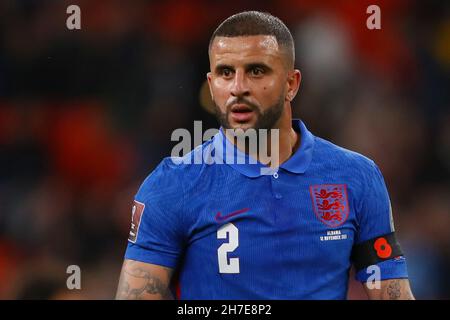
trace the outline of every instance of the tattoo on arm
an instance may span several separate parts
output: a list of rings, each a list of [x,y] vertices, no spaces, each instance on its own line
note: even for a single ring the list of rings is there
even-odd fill
[[[396,281],[392,281],[387,288],[387,292],[390,300],[396,300],[400,298],[401,294],[401,286],[398,280],[394,280]]]
[[[370,288],[366,285],[364,286],[370,300],[413,300],[415,299],[412,293],[408,279],[390,279],[381,281],[381,285],[377,288]]]
[[[172,271],[170,268],[162,267],[157,267],[163,272],[157,272],[160,274],[156,274],[147,269],[135,261],[127,261],[124,265],[120,279],[116,297],[116,299],[174,299],[169,288],[169,284]]]
[[[408,280],[406,279],[394,279],[389,281],[387,286],[383,288],[382,297],[383,300],[414,300],[414,298],[411,291]]]

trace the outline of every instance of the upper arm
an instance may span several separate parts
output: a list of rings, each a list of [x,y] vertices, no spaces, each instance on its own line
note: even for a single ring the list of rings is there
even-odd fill
[[[366,282],[373,273],[368,267],[375,265],[379,268],[380,274],[380,280],[397,279],[403,279],[408,278],[406,265],[406,261],[403,256],[400,245],[396,239],[391,207],[388,192],[381,172],[376,165],[372,161],[364,163],[363,171],[361,192],[358,196],[355,204],[358,226],[352,256],[352,260],[356,268],[356,279],[362,282]]]
[[[172,268],[176,268],[180,256],[184,250],[185,240],[185,226],[183,219],[183,193],[178,182],[176,173],[167,161],[163,161],[144,182],[139,189],[135,197],[132,213],[132,225],[130,233],[129,240],[125,254],[126,259],[144,262],[150,264],[160,265]]]
[[[415,299],[411,291],[410,285],[408,279],[391,279],[380,281],[380,288],[373,288],[369,287],[367,283],[364,284],[364,288],[370,300],[415,300]]]
[[[116,299],[144,299],[148,300],[169,299],[174,299],[170,290],[170,283],[173,272],[172,268],[126,259],[125,259],[123,264],[116,296]]]

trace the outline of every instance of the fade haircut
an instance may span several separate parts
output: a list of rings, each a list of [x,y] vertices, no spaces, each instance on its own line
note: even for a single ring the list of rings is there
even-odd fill
[[[229,17],[220,24],[211,36],[209,44],[209,52],[211,49],[212,43],[216,37],[236,37],[243,36],[266,35],[274,36],[276,39],[279,46],[287,54],[287,65],[293,68],[295,61],[295,53],[293,37],[285,24],[278,18],[266,12],[252,11],[240,12]]]

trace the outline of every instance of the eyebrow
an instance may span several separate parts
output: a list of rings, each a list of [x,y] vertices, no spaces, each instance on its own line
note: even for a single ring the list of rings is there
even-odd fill
[[[222,64],[218,64],[215,68],[215,72],[218,73],[223,70],[226,69],[234,70],[234,67],[230,66],[232,65]]]

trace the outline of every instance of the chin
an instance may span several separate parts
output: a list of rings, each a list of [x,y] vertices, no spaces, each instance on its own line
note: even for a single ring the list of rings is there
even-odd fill
[[[249,129],[254,129],[255,127],[253,123],[232,123],[231,125],[231,129],[243,129],[241,130],[245,131]]]

